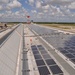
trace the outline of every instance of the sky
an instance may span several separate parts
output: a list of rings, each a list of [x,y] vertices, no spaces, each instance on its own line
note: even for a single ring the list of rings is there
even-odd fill
[[[18,22],[26,22],[27,20],[27,16],[30,16],[30,20],[32,20],[36,22],[75,22],[75,0],[0,0],[0,22],[15,22],[13,21]]]

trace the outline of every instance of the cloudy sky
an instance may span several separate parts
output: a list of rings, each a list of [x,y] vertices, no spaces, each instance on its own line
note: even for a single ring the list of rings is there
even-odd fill
[[[46,22],[44,21],[48,22],[46,21],[51,22],[75,22],[75,0],[0,0],[0,21],[9,21],[7,22],[14,21],[27,21],[27,16],[30,15],[30,19],[36,21],[40,21],[44,22],[42,21]]]

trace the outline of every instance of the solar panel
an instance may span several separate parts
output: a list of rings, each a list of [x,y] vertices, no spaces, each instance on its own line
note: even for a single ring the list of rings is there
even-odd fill
[[[64,49],[68,49],[70,48],[65,46]]]
[[[75,51],[71,50],[67,50],[71,53],[75,53]]]
[[[59,51],[64,54],[69,53],[69,52],[65,50],[61,50],[63,51]]]
[[[37,66],[41,66],[45,65],[44,61],[42,60],[36,60],[36,62]]]
[[[75,49],[75,43],[74,46],[70,47],[73,49]]]
[[[50,70],[51,70],[53,74],[57,74],[62,73],[61,69],[57,66],[55,62],[50,56],[46,50],[42,47],[41,46],[43,45],[39,45],[37,46],[38,48],[36,49],[39,49],[39,51],[38,50],[36,51],[37,50],[33,50],[33,53],[35,58],[36,64],[37,64],[40,75],[49,75],[50,73],[47,67],[46,65],[45,67],[45,63],[41,56],[42,54],[43,57],[45,60],[47,64],[47,66],[48,64],[50,68],[51,66]],[[56,70],[55,73],[53,68],[55,67],[55,71],[56,69],[57,71]],[[41,54],[41,55],[40,54],[39,52],[40,50]],[[55,66],[53,66],[53,65],[54,65]]]
[[[39,51],[33,51],[33,54],[39,54]]]
[[[31,48],[36,47],[36,45],[32,45]]]
[[[37,45],[37,47],[42,47],[42,45]]]
[[[33,51],[38,49],[35,47],[31,49],[33,50]]]
[[[44,50],[45,51],[44,47],[41,45],[39,45],[37,46],[39,50]]]
[[[37,49],[36,45],[32,45],[31,48],[34,52],[35,49],[36,51]]]
[[[52,65],[56,64],[54,60],[52,59],[47,59],[46,61],[48,65]]]
[[[42,56],[44,57],[42,58],[47,59],[51,59],[51,58],[49,54],[46,54]]]
[[[75,52],[73,55],[75,56]]]
[[[59,47],[58,50],[65,50],[63,48]]]
[[[74,58],[72,59],[71,60],[75,65],[75,58]]]
[[[38,68],[40,75],[50,75],[50,73],[47,67],[45,66],[41,67],[38,67]]]
[[[49,66],[49,67],[53,74],[57,74],[60,75],[60,73],[63,74],[62,70],[60,69],[58,65],[53,65],[55,66]]]
[[[35,59],[42,59],[41,55],[34,55]]]
[[[73,58],[75,57],[71,54],[65,54],[65,56],[67,56],[69,58]]]

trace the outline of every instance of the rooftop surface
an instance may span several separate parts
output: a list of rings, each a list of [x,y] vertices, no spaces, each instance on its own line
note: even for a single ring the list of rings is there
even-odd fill
[[[3,36],[2,38],[6,38],[2,40],[4,41],[0,44],[0,74],[3,75],[7,75],[5,74],[10,75],[75,75],[75,34],[65,34],[64,30],[63,32],[59,32],[59,30],[58,29],[43,27],[45,26],[40,26],[32,24],[31,25],[24,24],[20,24],[16,25],[17,27],[12,28],[14,29],[13,31],[14,32],[10,33],[12,30],[10,28],[10,31],[8,30],[5,32],[0,33],[0,35],[4,35]],[[7,38],[4,37],[8,36],[7,37]],[[10,34],[8,35],[9,32]]]

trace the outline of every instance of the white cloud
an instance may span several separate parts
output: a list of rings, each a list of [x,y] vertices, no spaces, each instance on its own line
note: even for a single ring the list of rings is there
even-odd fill
[[[0,10],[3,10],[3,8],[0,4]]]
[[[32,13],[37,13],[37,11],[35,10],[31,10]]]
[[[4,13],[0,13],[0,17],[2,18],[3,14]]]
[[[27,11],[23,8],[19,9],[21,10],[15,12],[11,11],[7,11],[3,14],[5,15],[1,14],[0,13],[0,18],[1,16],[2,15],[2,18],[8,18],[10,21],[10,18],[18,20],[16,19],[18,18],[22,18],[20,19],[24,18],[25,20],[27,13]]]
[[[29,0],[29,3],[34,3],[34,0]]]
[[[68,8],[73,9],[75,9],[75,2],[72,2],[74,3],[70,3],[72,4],[68,6]]]
[[[49,10],[44,10],[45,13],[49,12],[47,11]]]
[[[13,12],[11,11],[6,11],[7,14],[11,14]]]
[[[7,6],[7,7],[11,9],[12,8],[17,8],[21,7],[21,3],[16,0],[14,0],[14,1],[9,3]]]
[[[33,0],[28,0],[28,4],[32,6],[34,5],[35,1]]]
[[[0,4],[4,4],[9,2],[9,0],[0,0]]]
[[[49,9],[50,6],[48,5],[44,6],[41,6],[45,9]]]
[[[40,8],[41,6],[41,2],[40,1],[36,1],[36,8]]]
[[[40,15],[43,15],[43,13],[41,12],[37,13]]]
[[[4,12],[2,13],[0,13],[0,19],[2,17],[4,19],[8,20],[9,18],[9,21],[11,17],[11,21],[13,18],[13,20],[17,20],[17,22],[19,18],[20,20],[18,21],[20,21],[22,20],[20,19],[25,20],[26,16],[29,15],[30,15],[33,20],[44,21],[56,21],[54,20],[58,21],[62,20],[65,21],[66,20],[67,21],[73,18],[74,20],[75,18],[74,19],[75,15],[75,11],[71,11],[70,9],[74,10],[75,8],[75,1],[73,0],[28,0],[24,1],[26,5],[29,5],[30,9],[24,9],[26,8],[21,6],[23,5],[20,3],[22,0],[0,0],[0,11]],[[16,12],[16,9],[14,13],[14,8],[21,8],[17,10]],[[13,9],[13,10],[10,10],[12,9]],[[7,17],[8,19],[6,19]]]
[[[71,4],[69,3],[73,2],[73,0],[49,0],[45,1],[45,5],[46,4],[58,5],[64,5],[62,6],[66,5]]]

